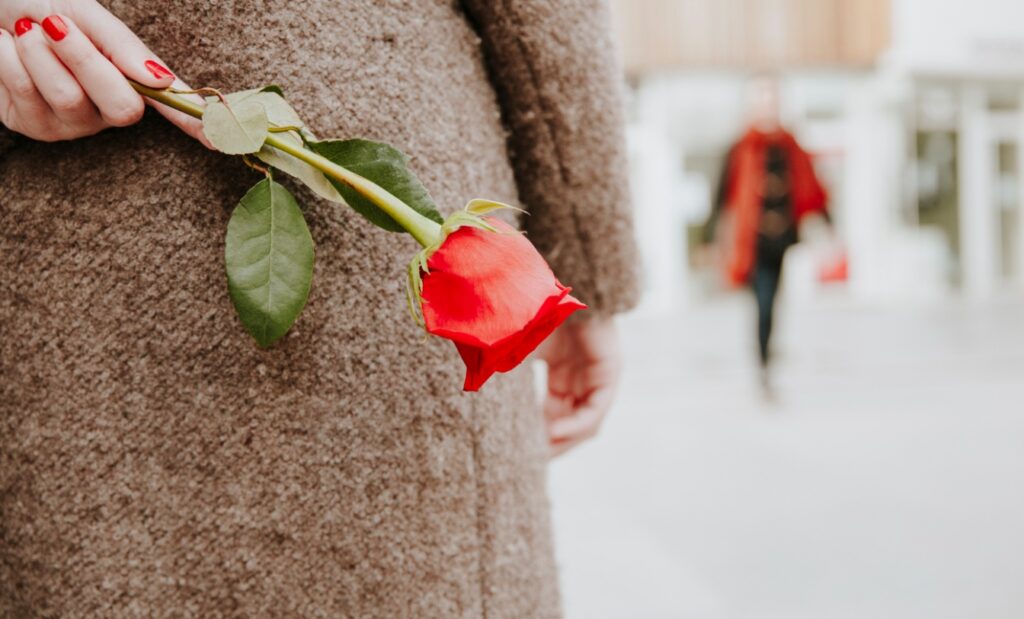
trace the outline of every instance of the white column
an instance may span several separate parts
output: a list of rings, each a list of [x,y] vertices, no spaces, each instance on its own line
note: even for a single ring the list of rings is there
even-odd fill
[[[686,222],[680,202],[680,177],[683,166],[678,152],[666,138],[663,126],[635,125],[629,129],[630,156],[630,173],[635,226],[641,256],[643,279],[643,295],[638,312],[650,315],[663,315],[674,312],[685,300],[689,274],[686,268]]]
[[[1017,177],[1017,186],[1018,194],[1016,208],[1016,222],[1017,226],[1015,244],[1016,255],[1015,260],[1015,278],[1018,288],[1024,288],[1024,88],[1019,93],[1016,147]]]
[[[958,146],[960,250],[964,290],[969,298],[984,299],[992,296],[996,286],[999,264],[998,215],[993,187],[996,175],[995,147],[992,142],[987,120],[987,97],[983,87],[975,85],[965,85],[961,93],[961,107]]]
[[[843,195],[845,236],[849,252],[851,290],[859,299],[869,301],[884,301],[891,296],[891,265],[887,256],[896,222],[896,213],[899,207],[897,182],[903,163],[901,156],[902,127],[891,108],[883,83],[869,79],[858,85],[847,101]]]

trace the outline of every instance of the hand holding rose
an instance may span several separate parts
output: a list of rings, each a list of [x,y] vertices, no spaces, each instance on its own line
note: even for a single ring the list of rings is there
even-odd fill
[[[4,0],[0,5],[0,122],[11,130],[41,141],[68,140],[92,135],[107,128],[135,124],[142,116],[146,102],[130,85],[125,76],[152,88],[166,88],[172,85],[187,89],[126,25],[93,0]],[[164,106],[156,106],[161,113],[187,133],[203,142],[201,123],[187,115]]]

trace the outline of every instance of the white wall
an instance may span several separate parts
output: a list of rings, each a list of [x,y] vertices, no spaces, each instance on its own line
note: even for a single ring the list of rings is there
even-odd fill
[[[971,74],[1024,74],[1024,0],[893,0],[893,40],[892,59],[895,64],[915,72],[935,72]]]

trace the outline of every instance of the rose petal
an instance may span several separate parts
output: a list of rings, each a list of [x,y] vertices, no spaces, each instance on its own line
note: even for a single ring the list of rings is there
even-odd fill
[[[427,261],[430,271],[423,276],[423,315],[428,332],[453,341],[467,368],[464,390],[476,391],[496,372],[506,372],[516,367],[574,312],[587,307],[569,294],[570,289],[559,283],[544,260],[530,243],[506,224],[496,220],[489,220],[500,232],[495,232],[468,226],[454,231]]]

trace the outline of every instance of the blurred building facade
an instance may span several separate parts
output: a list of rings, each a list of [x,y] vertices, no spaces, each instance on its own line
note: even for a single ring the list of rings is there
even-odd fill
[[[754,73],[770,71],[780,76],[784,121],[815,156],[817,169],[828,184],[837,231],[850,257],[850,280],[840,293],[869,304],[916,303],[956,294],[982,301],[1024,287],[1024,46],[1024,2],[1004,0],[620,0],[614,4],[626,70],[632,89],[630,134],[638,228],[644,251],[648,312],[668,311],[713,289],[712,276],[692,266],[693,241],[708,212],[722,156],[744,126],[746,83]],[[788,297],[810,301],[828,293],[813,275],[825,244],[811,242],[791,253]]]

